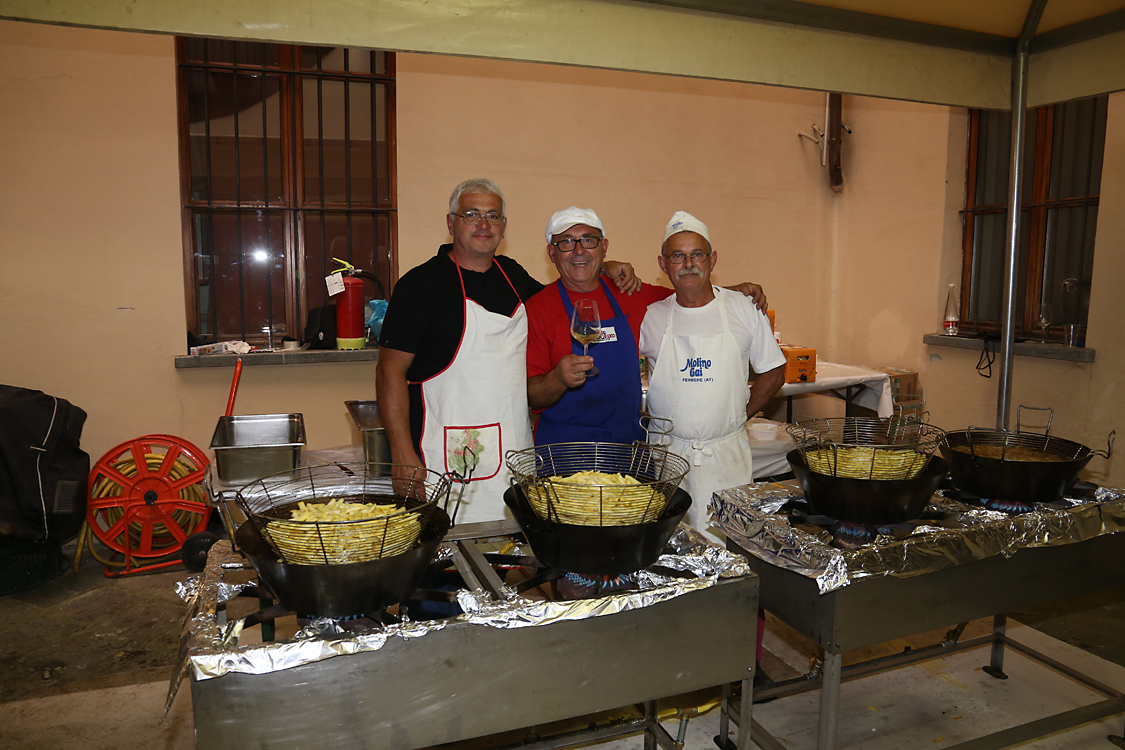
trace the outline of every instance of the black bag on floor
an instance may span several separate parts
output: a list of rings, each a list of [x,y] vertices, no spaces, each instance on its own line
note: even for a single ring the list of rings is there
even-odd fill
[[[78,531],[85,517],[90,458],[80,447],[80,436],[87,414],[65,400],[38,391],[0,384],[0,536],[9,536],[36,542],[63,542]]]

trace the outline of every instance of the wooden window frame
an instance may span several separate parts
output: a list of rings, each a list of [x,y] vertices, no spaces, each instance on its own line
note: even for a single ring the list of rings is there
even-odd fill
[[[398,276],[397,215],[396,61],[394,53],[385,51],[386,73],[323,70],[302,68],[302,45],[278,45],[279,65],[267,65],[189,61],[185,51],[188,38],[176,37],[176,54],[181,206],[187,330],[200,332],[201,314],[198,289],[200,276],[196,253],[196,229],[193,217],[199,209],[226,211],[265,211],[267,225],[272,214],[281,212],[284,237],[284,311],[286,336],[301,338],[309,310],[310,284],[324,285],[320,269],[306,269],[306,215],[318,211],[323,216],[342,213],[370,214],[377,236],[380,216],[387,216],[389,233],[385,267],[377,269],[387,296]],[[234,200],[198,199],[192,196],[191,134],[188,125],[188,96],[185,71],[210,69],[227,73],[275,75],[280,78],[281,203],[271,201],[267,187],[265,200],[243,200],[238,192]],[[303,88],[300,81],[307,77],[345,82],[356,79],[384,85],[386,94],[387,202],[380,204],[380,195],[373,189],[376,178],[376,140],[371,140],[373,193],[371,204],[352,204],[349,172],[345,201],[311,199],[306,195],[304,145]],[[251,344],[262,345],[268,337],[259,330],[248,330],[246,314],[243,310],[241,338]],[[229,341],[230,335],[212,330],[210,336]],[[348,223],[349,247],[351,251],[351,219]],[[375,117],[375,97],[373,88],[371,106]],[[321,195],[324,190],[324,177],[321,173]],[[345,140],[345,149],[351,149],[350,141]],[[323,137],[321,133],[321,155],[323,159]]]
[[[1087,196],[1050,198],[1051,167],[1057,105],[1048,105],[1035,109],[1035,147],[1030,166],[1031,191],[1029,200],[1021,202],[1021,222],[1027,217],[1027,252],[1023,310],[1017,309],[1014,321],[1016,332],[1026,335],[1036,329],[1037,308],[1043,281],[1048,216],[1051,209],[1095,207],[1099,205],[1100,190]],[[993,214],[1007,215],[1007,204],[977,205],[978,157],[980,146],[980,130],[981,110],[970,110],[966,200],[966,206],[962,213],[964,218],[962,247],[963,253],[960,304],[961,329],[970,332],[997,333],[1000,321],[976,320],[970,317],[975,246],[974,242],[976,217]],[[1049,329],[1048,339],[1062,339],[1062,327],[1054,325]]]

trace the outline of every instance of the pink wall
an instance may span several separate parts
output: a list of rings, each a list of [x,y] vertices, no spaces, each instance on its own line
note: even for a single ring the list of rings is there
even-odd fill
[[[832,193],[814,146],[796,135],[825,117],[822,93],[712,81],[437,56],[401,55],[398,80],[399,256],[402,270],[424,261],[447,239],[443,217],[450,189],[467,176],[496,179],[508,193],[509,234],[502,248],[543,281],[554,277],[544,251],[543,227],[551,212],[572,204],[595,207],[606,223],[613,257],[632,261],[646,280],[660,281],[655,259],[664,224],[675,209],[690,210],[709,224],[720,261],[716,276],[722,284],[749,279],[765,284],[785,340],[816,347],[825,358],[868,366],[904,366],[920,371],[935,424],[952,428],[994,422],[997,385],[974,374],[976,354],[922,345],[922,334],[936,330],[947,284],[956,279],[960,261],[960,209],[963,199],[965,114],[945,107],[845,97],[844,191]],[[228,369],[174,370],[172,358],[185,349],[173,38],[0,22],[0,305],[8,323],[0,328],[0,382],[36,388],[70,399],[90,413],[83,444],[95,459],[118,442],[149,432],[170,432],[207,446],[232,375]],[[1120,247],[1125,225],[1125,95],[1111,97],[1089,340],[1099,359],[1089,366],[1016,358],[1014,402],[1056,406],[1058,434],[1095,446],[1125,415],[1117,379],[1125,352],[1115,323],[1125,318],[1120,290],[1125,274]],[[238,413],[303,412],[312,449],[358,442],[342,401],[374,397],[374,363],[246,368],[239,397]],[[1125,460],[1092,464],[1094,479],[1125,487]]]

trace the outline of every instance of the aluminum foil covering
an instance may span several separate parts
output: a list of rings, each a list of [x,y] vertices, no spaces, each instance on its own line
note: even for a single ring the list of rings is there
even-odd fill
[[[455,618],[418,622],[407,621],[360,633],[344,632],[336,622],[324,617],[310,622],[293,640],[241,646],[237,643],[241,630],[237,622],[221,627],[215,615],[224,567],[241,560],[226,541],[217,542],[210,550],[207,569],[191,595],[181,651],[181,660],[171,685],[168,703],[169,707],[180,681],[189,669],[195,680],[208,680],[230,673],[263,674],[343,655],[378,650],[391,638],[419,638],[442,629],[452,622],[467,622],[488,627],[507,628],[535,627],[565,620],[587,619],[642,608],[714,585],[717,580],[752,574],[745,559],[707,542],[702,536],[682,526],[669,545],[677,553],[663,555],[651,568],[634,573],[640,589],[592,599],[567,602],[550,602],[517,596],[512,588],[504,591],[507,596],[498,602],[483,591],[458,592],[458,601],[465,613]]]
[[[204,579],[203,575],[190,576],[184,581],[175,583],[175,590],[178,596],[186,602],[190,601],[198,594]],[[253,582],[234,584],[218,582],[213,584],[218,603],[225,603],[237,597],[242,590],[254,586]],[[242,563],[235,567],[245,567]]]
[[[1061,545],[1085,540],[1103,534],[1125,531],[1125,489],[1098,488],[1094,499],[1066,498],[1052,504],[1036,504],[1034,511],[1014,516],[970,505],[936,492],[927,510],[944,513],[943,521],[918,526],[905,538],[881,536],[873,542],[852,550],[842,550],[831,546],[829,532],[812,533],[792,526],[780,509],[790,500],[804,498],[796,481],[751,484],[714,493],[711,521],[743,549],[766,562],[816,580],[821,594],[836,590],[867,577],[891,575],[908,578],[999,555],[1009,557],[1021,548]]]

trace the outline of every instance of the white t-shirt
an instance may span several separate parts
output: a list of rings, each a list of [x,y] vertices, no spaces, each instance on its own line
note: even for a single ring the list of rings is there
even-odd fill
[[[706,305],[696,308],[686,308],[678,305],[675,294],[650,305],[642,322],[639,352],[650,361],[650,372],[654,366],[666,328],[668,308],[674,305],[672,326],[676,335],[719,335],[722,331],[722,322],[718,305],[721,297],[725,304],[730,328],[743,353],[743,362],[747,364],[745,375],[748,380],[750,367],[760,374],[785,364],[786,359],[773,336],[767,316],[756,308],[751,298],[734,291],[714,287],[716,298]]]

